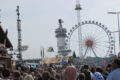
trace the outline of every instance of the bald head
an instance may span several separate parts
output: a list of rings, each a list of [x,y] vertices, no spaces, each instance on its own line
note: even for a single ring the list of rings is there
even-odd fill
[[[63,76],[64,80],[75,80],[76,78],[77,73],[76,75],[77,71],[76,68],[73,66],[68,66],[65,70],[63,74]]]
[[[57,71],[53,70],[51,72],[51,77],[54,78],[55,78],[56,74],[56,72]]]

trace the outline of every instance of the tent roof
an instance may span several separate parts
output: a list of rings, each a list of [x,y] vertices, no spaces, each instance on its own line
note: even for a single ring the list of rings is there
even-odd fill
[[[12,44],[8,38],[7,36],[6,38],[6,35],[1,25],[0,26],[0,43],[4,44],[5,37],[6,39],[6,45],[4,45],[8,48],[12,48],[13,47]]]

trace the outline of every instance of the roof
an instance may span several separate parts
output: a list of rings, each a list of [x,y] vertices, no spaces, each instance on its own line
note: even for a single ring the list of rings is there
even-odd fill
[[[8,48],[12,48],[13,47],[12,44],[8,38],[7,36],[6,38],[6,35],[1,25],[0,26],[0,43],[4,44],[5,37],[6,39],[6,45],[4,45]]]

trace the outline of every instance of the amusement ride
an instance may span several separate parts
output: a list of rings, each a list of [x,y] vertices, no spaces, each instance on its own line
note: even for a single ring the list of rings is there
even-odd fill
[[[78,23],[73,27],[70,30],[67,35],[66,41],[67,47],[67,48],[72,50],[73,51],[77,54],[80,54],[78,55],[81,59],[85,59],[84,58],[89,56],[90,57],[107,57],[110,55],[108,54],[113,54],[114,45],[114,41],[112,33],[111,33],[109,29],[102,24],[96,21],[89,20],[87,21],[81,21],[80,10],[82,9],[80,5],[80,0],[76,0],[76,6],[75,10],[77,11],[77,17]]]

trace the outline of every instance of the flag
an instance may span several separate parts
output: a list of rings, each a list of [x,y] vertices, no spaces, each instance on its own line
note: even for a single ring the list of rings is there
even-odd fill
[[[105,67],[106,65],[106,61],[104,59],[103,62],[102,62]]]

